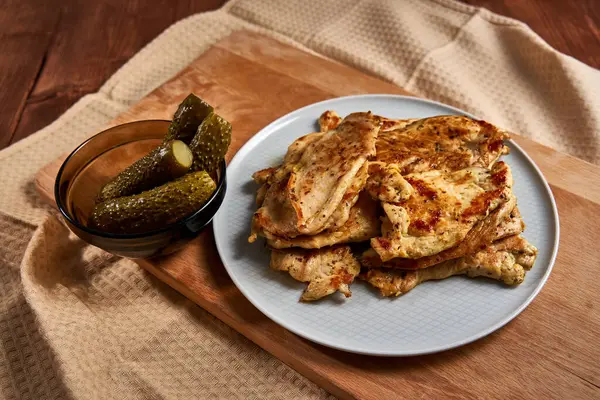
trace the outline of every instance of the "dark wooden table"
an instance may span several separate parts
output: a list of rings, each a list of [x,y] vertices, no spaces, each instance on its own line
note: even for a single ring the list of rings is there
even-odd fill
[[[104,81],[146,44],[177,20],[195,13],[216,9],[223,4],[224,0],[17,0],[0,0],[0,149],[5,147],[29,135],[53,121],[84,95],[97,91]],[[495,12],[524,21],[554,48],[596,68],[600,68],[600,0],[462,0],[466,3],[485,7]]]

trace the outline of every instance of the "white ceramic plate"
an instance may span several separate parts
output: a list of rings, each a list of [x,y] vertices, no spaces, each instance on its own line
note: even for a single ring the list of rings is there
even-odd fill
[[[318,129],[317,119],[324,110],[332,109],[342,116],[358,111],[369,111],[391,118],[410,118],[454,114],[470,115],[462,111],[436,102],[395,95],[363,95],[332,99],[299,109],[273,122],[257,134],[240,149],[227,169],[228,189],[224,202],[214,219],[214,233],[219,254],[231,278],[247,299],[272,320],[300,336],[323,345],[351,352],[374,355],[403,356],[432,353],[460,346],[490,334],[517,316],[538,294],[550,274],[558,250],[559,226],[556,205],[548,185],[536,165],[514,142],[510,142],[511,153],[503,159],[512,167],[519,208],[527,226],[523,236],[540,249],[537,261],[521,285],[512,289],[494,281],[459,276],[440,281],[426,282],[399,298],[383,298],[365,283],[357,281],[351,286],[352,297],[346,300],[339,292],[315,303],[300,303],[298,299],[305,285],[292,279],[287,273],[269,269],[269,253],[260,240],[251,245],[247,242],[257,186],[250,177],[253,171],[279,164],[289,144],[297,138]]]

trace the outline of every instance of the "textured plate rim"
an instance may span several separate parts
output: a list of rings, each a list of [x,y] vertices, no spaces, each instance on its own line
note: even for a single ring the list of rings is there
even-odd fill
[[[554,266],[558,252],[560,236],[559,216],[555,199],[547,180],[537,165],[532,159],[517,143],[510,139],[511,147],[519,152],[525,158],[541,180],[551,204],[554,221],[555,239],[547,269],[537,286],[526,300],[518,307],[500,321],[477,333],[451,343],[437,346],[433,346],[417,351],[398,351],[390,352],[361,348],[340,346],[334,343],[311,336],[289,325],[286,320],[275,315],[263,308],[261,304],[248,294],[243,285],[232,272],[223,258],[224,251],[219,237],[227,237],[219,227],[222,212],[217,212],[213,221],[213,231],[216,247],[220,258],[228,274],[236,286],[248,301],[271,320],[293,333],[312,342],[341,351],[358,354],[387,357],[404,357],[431,354],[453,349],[473,342],[491,334],[506,325],[521,313],[533,300],[539,293],[547,281]],[[461,109],[436,101],[410,96],[387,94],[365,94],[338,97],[329,99],[304,106],[280,117],[267,125],[258,132],[241,147],[230,162],[227,169],[238,168],[241,159],[254,149],[256,143],[260,142],[271,134],[279,125],[290,122],[299,115],[318,107],[344,100],[359,99],[389,99],[393,101],[402,100],[431,105],[448,109],[456,113],[475,119],[479,118]]]

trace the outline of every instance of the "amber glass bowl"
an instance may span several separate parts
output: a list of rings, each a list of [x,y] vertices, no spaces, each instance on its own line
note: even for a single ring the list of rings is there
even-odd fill
[[[116,255],[132,258],[144,258],[171,253],[179,248],[196,236],[208,225],[223,202],[226,190],[226,163],[222,162],[218,171],[213,177],[217,183],[217,189],[205,205],[180,221],[157,230],[138,234],[113,234],[92,229],[87,226],[87,221],[93,209],[97,195],[104,184],[124,169],[159,145],[166,134],[170,121],[158,120],[145,120],[119,125],[108,129],[90,138],[75,149],[67,158],[60,169],[55,182],[55,198],[58,207],[70,229],[83,240]]]

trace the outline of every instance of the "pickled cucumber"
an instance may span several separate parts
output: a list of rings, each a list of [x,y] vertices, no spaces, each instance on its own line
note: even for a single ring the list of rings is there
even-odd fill
[[[232,129],[231,124],[215,113],[211,113],[205,119],[199,127],[196,134],[189,145],[194,157],[192,171],[204,170],[210,172],[215,171],[226,153],[231,142],[231,137]]]
[[[174,140],[162,144],[151,152],[127,168],[106,184],[103,187],[98,197],[97,202],[101,202],[119,197],[137,194],[153,188],[180,177],[189,171],[192,164],[193,157],[192,153],[186,144],[178,140]]]
[[[141,233],[160,229],[185,217],[202,207],[216,189],[216,185],[212,178],[204,171],[187,174],[177,180],[136,195],[112,199],[100,204],[96,205],[88,222],[89,227],[105,232],[123,234]]]
[[[169,126],[165,141],[173,140],[175,139],[184,141],[187,144],[189,144],[203,120],[213,111],[213,107],[198,97],[193,94],[189,94],[178,107],[173,117],[172,123]]]

